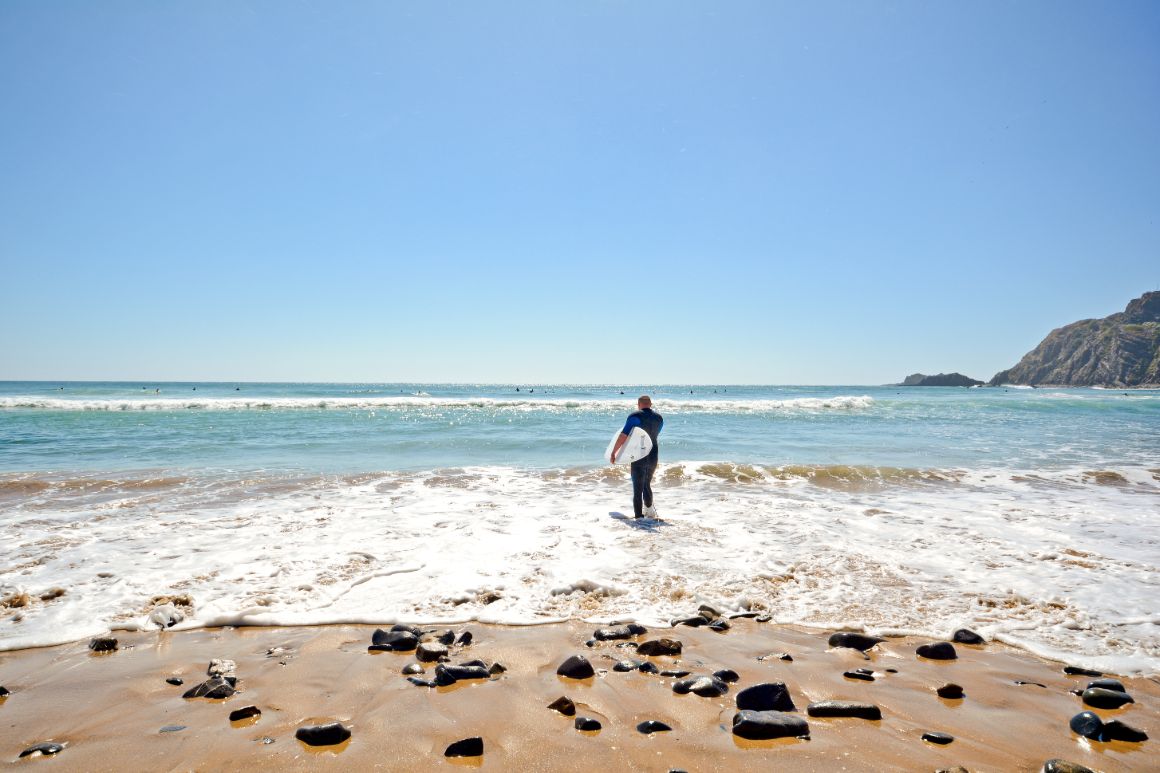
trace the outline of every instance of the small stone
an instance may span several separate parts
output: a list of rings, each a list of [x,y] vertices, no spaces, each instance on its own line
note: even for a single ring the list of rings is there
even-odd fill
[[[884,669],[885,673],[895,674],[898,673],[898,669],[891,667]]]
[[[1118,720],[1112,719],[1104,724],[1099,740],[1104,741],[1110,741],[1141,742],[1148,739],[1147,733],[1130,726]]]
[[[871,648],[877,644],[886,641],[884,639],[854,632],[839,632],[831,635],[828,641],[828,646],[832,648],[842,647],[843,648],[849,648],[865,651]]]
[[[558,668],[556,673],[567,678],[576,679],[586,679],[594,676],[594,669],[586,658],[581,655],[573,655],[563,662]]]
[[[728,685],[720,679],[712,676],[700,676],[679,680],[673,686],[673,692],[679,694],[686,694],[690,692],[702,697],[720,697],[728,692]]]
[[[649,734],[659,732],[665,732],[673,730],[670,726],[657,720],[647,720],[640,723],[636,727],[637,731],[643,734]]]
[[[1089,669],[1071,666],[1065,666],[1062,671],[1068,675],[1073,675],[1097,677],[1101,677],[1105,674],[1101,672]],[[1064,762],[1061,760],[1052,760],[1051,762]],[[1069,765],[1073,763],[1065,763]]]
[[[882,719],[880,708],[874,704],[843,701],[822,701],[818,702],[811,702],[807,707],[807,715],[814,717],[848,717],[872,720],[878,720]]]
[[[701,604],[698,608],[698,612],[710,620],[722,617],[722,613],[712,606],[705,604]]]
[[[876,681],[872,670],[863,668],[843,672],[843,676],[850,679],[866,681]]]
[[[768,614],[761,614],[754,618],[756,623],[766,623],[771,622],[772,616]]]
[[[709,624],[709,629],[719,632],[723,632],[729,630],[731,626],[726,619],[718,619]]]
[[[91,651],[96,652],[110,652],[118,649],[118,639],[111,637],[96,637],[91,639],[88,646]]]
[[[714,676],[728,683],[735,683],[739,681],[740,677],[737,672],[731,669],[722,669],[713,673]]]
[[[684,669],[668,669],[660,671],[661,676],[673,678],[682,678],[688,676],[691,672]]]
[[[1057,758],[1053,758],[1045,762],[1043,766],[1043,773],[1097,773],[1085,766]]]
[[[507,668],[498,662],[491,665],[488,669],[489,675],[493,676],[497,676],[502,674],[506,672]]]
[[[659,667],[650,662],[642,662],[638,668],[641,673],[655,674],[659,673]]]
[[[482,666],[452,665],[440,663],[435,667],[435,681],[438,686],[448,686],[460,680],[485,679],[489,677],[488,670]]]
[[[595,647],[598,641],[594,639],[589,639],[584,642],[585,646],[589,648]]]
[[[680,655],[682,651],[682,645],[680,641],[666,638],[660,638],[646,641],[640,644],[637,649],[638,654],[649,656],[676,655]]]
[[[1134,703],[1134,699],[1125,692],[1100,688],[1091,688],[1084,690],[1082,696],[1083,704],[1103,709],[1115,709],[1127,703]]]
[[[171,677],[164,680],[169,684],[175,686],[180,686],[184,684],[184,680],[179,677]]]
[[[235,688],[224,677],[214,677],[197,685],[184,693],[182,697],[186,699],[203,698],[214,700],[227,698],[235,694]]]
[[[475,659],[463,662],[459,665],[464,666],[470,666],[482,668],[487,668],[488,666],[484,660],[480,659]]]
[[[260,717],[262,713],[258,707],[251,705],[232,711],[229,715],[229,721],[234,722],[254,717]]]
[[[418,639],[423,637],[423,631],[417,627],[403,624],[394,624],[389,631],[396,632],[401,632],[410,633]]]
[[[207,675],[212,677],[216,676],[227,677],[235,676],[237,667],[235,661],[226,659],[212,659],[207,668]]]
[[[396,630],[386,631],[378,629],[373,633],[372,644],[367,649],[371,651],[384,651],[407,652],[415,650],[419,642],[419,637],[409,630]]]
[[[327,746],[340,744],[351,738],[351,731],[341,723],[336,722],[320,725],[299,727],[295,734],[297,739],[310,746]]]
[[[418,663],[411,663],[404,667],[401,673],[405,675],[413,675],[425,673],[424,667]]]
[[[576,707],[573,701],[565,696],[562,696],[548,705],[548,708],[556,711],[565,716],[574,716],[576,713]]]
[[[808,737],[810,733],[807,721],[799,715],[778,711],[741,710],[734,715],[732,729],[733,735],[752,740],[762,740],[786,737]]]
[[[425,643],[417,645],[416,652],[416,656],[419,661],[424,662],[435,662],[448,655],[448,651],[447,647],[439,644]]]
[[[575,728],[582,731],[599,731],[602,727],[601,723],[596,719],[588,717],[584,717],[576,717],[574,724]]]
[[[42,755],[46,756],[53,755],[60,753],[65,747],[61,744],[50,742],[43,742],[27,748],[19,754],[20,758],[40,756]]]
[[[408,676],[407,681],[417,686],[430,688],[438,686],[434,680],[422,679],[416,676]]]
[[[786,662],[793,662],[793,657],[788,653],[782,653],[770,654],[758,657],[757,660],[762,661],[774,659]]]
[[[594,633],[594,638],[599,641],[620,640],[627,639],[647,633],[647,629],[642,626],[635,624],[628,624],[630,625],[608,628],[603,628],[597,629]]]
[[[449,646],[453,644],[455,640],[455,634],[453,630],[448,629],[437,637],[437,641],[444,646]]]
[[[179,732],[188,728],[184,725],[167,725],[160,728],[159,733],[168,733]]]
[[[975,632],[969,629],[963,628],[955,631],[952,637],[952,642],[971,645],[980,645],[985,644],[985,639]]]
[[[710,622],[706,618],[700,615],[696,615],[688,618],[680,618],[672,620],[670,624],[673,627],[680,625],[691,627],[701,627],[706,625]]]
[[[956,700],[964,698],[964,690],[962,686],[954,683],[948,683],[936,689],[937,694],[940,698]]]
[[[949,744],[954,741],[954,737],[949,734],[940,732],[926,732],[921,736],[922,740],[935,744],[942,745]]]
[[[957,659],[957,653],[953,645],[948,642],[937,642],[920,645],[915,651],[919,656],[935,660],[950,660]]]
[[[643,664],[642,661],[628,659],[619,661],[613,666],[613,670],[617,672],[627,672],[636,670]]]
[[[935,771],[935,773],[970,773],[970,771],[962,766],[955,766],[948,768],[940,768]]]
[[[447,747],[444,753],[445,757],[475,757],[482,756],[484,752],[484,746],[482,737],[471,737],[454,742]]]
[[[1087,689],[1091,689],[1096,688],[1121,692],[1127,694],[1127,690],[1119,680],[1108,678],[1094,680],[1088,683]]]
[[[470,631],[466,631],[458,637],[457,644],[460,646],[468,646],[472,643],[473,639],[473,635]]]
[[[774,682],[755,685],[743,690],[736,695],[736,704],[738,710],[792,712],[797,710],[785,684],[781,682]]]
[[[1081,736],[1091,739],[1098,739],[1099,735],[1103,728],[1103,722],[1097,715],[1089,711],[1084,711],[1072,717],[1069,722],[1069,726],[1072,731]]]

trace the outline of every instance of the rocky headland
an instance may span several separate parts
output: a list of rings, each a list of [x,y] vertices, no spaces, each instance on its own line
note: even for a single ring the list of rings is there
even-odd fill
[[[947,374],[926,375],[919,372],[906,377],[898,386],[936,386],[969,387],[983,385],[985,382],[974,379],[957,372]]]

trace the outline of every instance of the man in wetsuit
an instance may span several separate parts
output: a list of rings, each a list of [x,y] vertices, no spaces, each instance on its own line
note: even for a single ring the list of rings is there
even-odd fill
[[[653,495],[651,484],[659,459],[659,448],[658,437],[663,425],[663,417],[652,410],[651,398],[646,395],[639,397],[637,404],[638,410],[629,416],[615,445],[610,459],[614,464],[617,455],[628,439],[629,433],[636,427],[641,427],[649,436],[653,443],[652,451],[645,457],[632,463],[630,468],[633,487],[633,505],[636,518],[648,517],[656,518],[657,514],[653,504]]]

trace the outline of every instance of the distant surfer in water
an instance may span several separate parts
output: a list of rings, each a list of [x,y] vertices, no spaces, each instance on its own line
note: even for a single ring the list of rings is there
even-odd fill
[[[633,487],[633,505],[636,518],[648,517],[656,518],[657,514],[653,504],[653,495],[651,484],[659,459],[659,449],[658,436],[663,426],[663,419],[661,415],[653,411],[651,398],[643,394],[637,401],[638,410],[629,416],[613,449],[610,460],[614,464],[618,453],[627,441],[629,433],[636,427],[641,427],[649,436],[653,443],[652,451],[644,457],[632,463],[630,467]]]

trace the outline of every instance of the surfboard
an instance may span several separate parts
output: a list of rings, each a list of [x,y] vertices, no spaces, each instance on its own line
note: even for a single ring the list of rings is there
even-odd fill
[[[653,450],[653,442],[647,433],[640,427],[634,427],[629,434],[628,439],[615,460],[616,464],[629,464],[646,456]],[[604,459],[609,460],[621,432],[617,429],[605,452]]]

